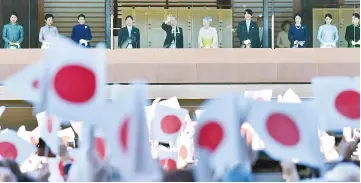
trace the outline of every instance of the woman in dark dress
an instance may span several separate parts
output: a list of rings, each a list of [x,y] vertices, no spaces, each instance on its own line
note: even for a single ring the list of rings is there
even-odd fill
[[[301,24],[302,18],[300,14],[298,12],[294,17],[294,19],[295,23],[291,25],[289,30],[288,37],[289,40],[291,44],[290,45],[291,48],[305,48],[308,40],[308,30],[306,26],[307,25]]]

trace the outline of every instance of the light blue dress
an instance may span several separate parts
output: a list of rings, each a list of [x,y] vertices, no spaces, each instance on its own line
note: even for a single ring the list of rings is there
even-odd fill
[[[323,24],[325,25],[321,25],[318,30],[318,35],[317,37],[321,44],[321,46],[325,44],[329,44],[331,43],[336,45],[337,42],[339,38],[337,27],[335,25],[331,25]]]
[[[9,42],[18,43],[20,44],[20,45],[19,49],[24,38],[24,31],[23,26],[22,26],[18,24],[9,23],[9,24],[4,25],[2,32],[2,38],[4,41],[4,48],[10,48]]]

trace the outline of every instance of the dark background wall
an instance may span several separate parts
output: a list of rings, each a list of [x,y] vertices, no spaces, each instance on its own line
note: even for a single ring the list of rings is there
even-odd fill
[[[2,38],[2,31],[3,25],[9,23],[9,19],[11,12],[15,12],[18,14],[19,22],[24,28],[24,40],[22,46],[24,48],[38,48],[38,0],[0,0],[0,21],[1,31],[0,33]],[[4,44],[1,37],[0,45],[1,43],[0,48],[3,48]]]

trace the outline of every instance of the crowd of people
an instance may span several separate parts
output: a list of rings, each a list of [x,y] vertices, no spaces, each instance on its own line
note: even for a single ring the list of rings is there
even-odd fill
[[[282,31],[278,33],[276,40],[276,47],[281,48],[305,48],[309,39],[309,31],[306,25],[302,23],[302,15],[298,13],[294,16],[293,21],[285,20],[282,24]],[[253,11],[247,8],[244,12],[244,21],[239,22],[236,32],[242,48],[263,48],[263,15],[257,16],[257,22],[252,21]],[[20,48],[24,37],[24,31],[22,26],[18,22],[18,16],[15,12],[10,15],[10,23],[3,26],[2,37],[4,41],[4,48]],[[183,28],[178,26],[176,17],[169,14],[161,26],[166,34],[163,46],[165,48],[184,48],[183,33]],[[118,33],[118,48],[125,48],[129,49],[140,48],[140,30],[134,26],[133,17],[129,15],[125,17],[125,27],[121,28]],[[338,28],[332,24],[332,14],[328,13],[323,17],[325,18],[324,25],[319,26],[317,37],[321,44],[320,48],[335,48],[339,39]],[[203,18],[203,27],[199,30],[198,39],[198,48],[219,48],[218,41],[217,29],[212,26],[212,17],[207,16]],[[89,41],[92,40],[92,32],[90,26],[85,23],[85,15],[81,13],[78,17],[78,24],[72,27],[71,39],[75,42],[86,47],[90,47]],[[360,14],[355,12],[352,16],[352,25],[348,25],[344,36],[349,48],[356,47],[360,47]],[[42,48],[48,48],[50,44],[46,39],[51,35],[59,35],[57,28],[53,25],[54,17],[52,14],[45,14],[45,26],[41,27],[39,34],[39,41],[42,45]],[[271,31],[269,28],[268,33],[268,47],[271,47]]]

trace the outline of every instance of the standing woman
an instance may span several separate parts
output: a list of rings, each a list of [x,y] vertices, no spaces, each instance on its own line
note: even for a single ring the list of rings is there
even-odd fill
[[[330,14],[326,14],[325,17],[325,24],[320,26],[318,30],[318,35],[317,37],[321,44],[321,48],[336,48],[336,44],[339,38],[338,31],[336,26],[331,24],[332,20],[332,15]]]
[[[199,32],[198,41],[199,48],[218,48],[218,39],[217,30],[213,27],[210,26],[212,22],[212,18],[209,16],[207,16],[203,18],[203,26],[200,30]]]
[[[278,48],[289,48],[291,43],[290,42],[288,39],[288,33],[290,28],[291,22],[287,20],[286,20],[282,22],[281,27],[282,31],[279,32],[277,36],[277,40],[276,44]]]
[[[24,33],[23,26],[18,24],[18,16],[16,12],[13,12],[10,16],[10,23],[4,25],[2,32],[2,38],[4,41],[4,48],[18,49],[21,48],[21,44],[24,38]]]
[[[358,47],[359,49],[360,45],[360,16],[358,13],[354,13],[352,16],[352,25],[347,26],[345,35],[345,39],[348,43],[348,47],[351,48]]]
[[[289,31],[288,36],[288,38],[291,44],[290,47],[293,48],[305,48],[307,40],[308,40],[308,32],[307,27],[303,24],[301,24],[302,19],[301,14],[297,13],[294,17],[295,24],[292,24]]]

